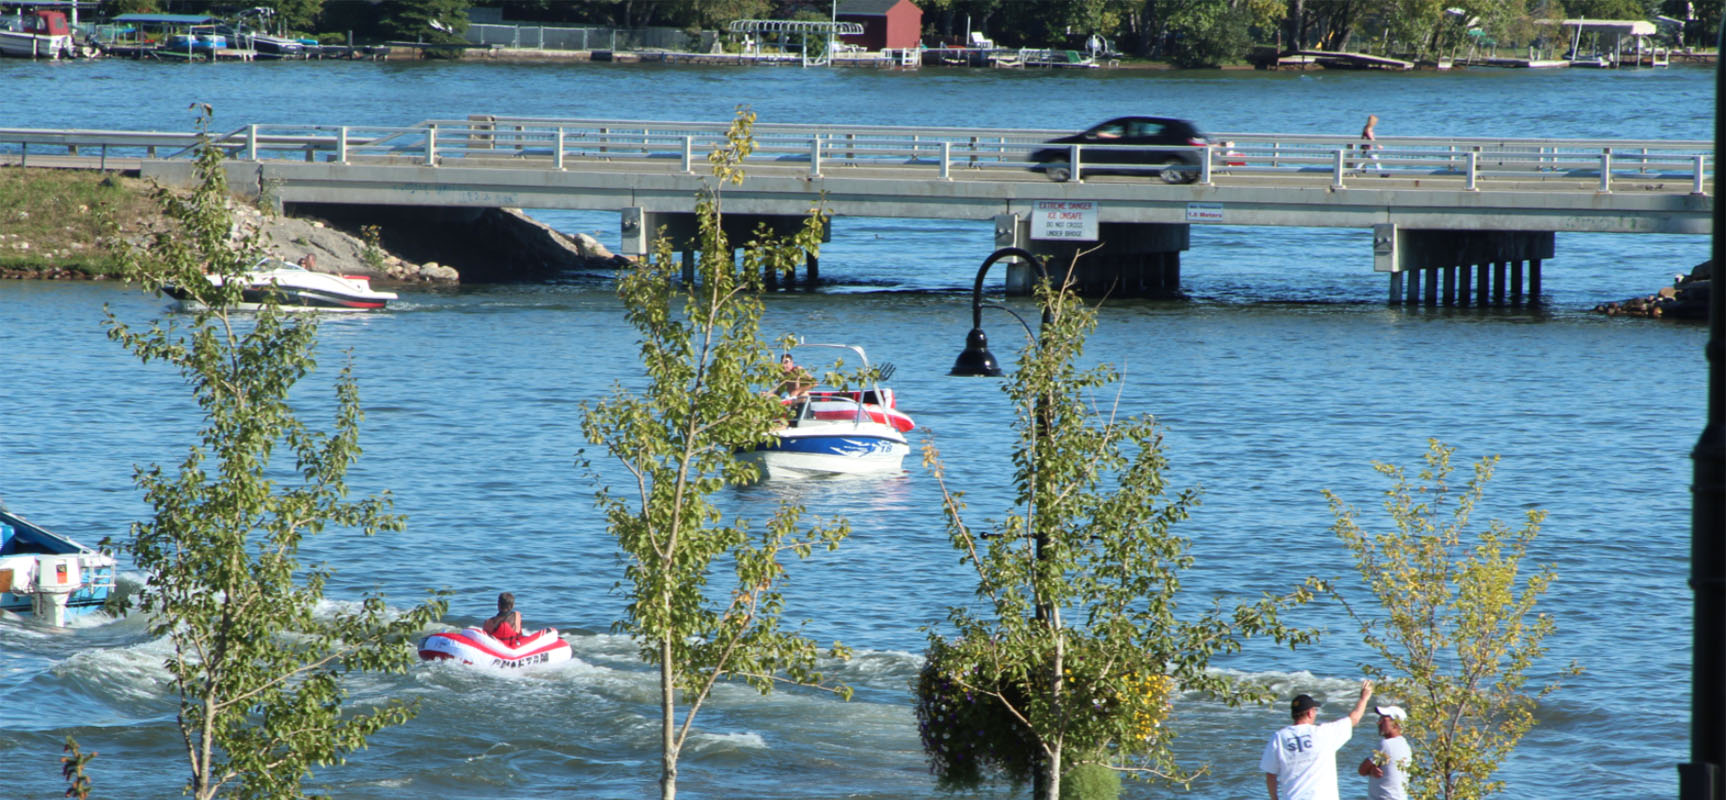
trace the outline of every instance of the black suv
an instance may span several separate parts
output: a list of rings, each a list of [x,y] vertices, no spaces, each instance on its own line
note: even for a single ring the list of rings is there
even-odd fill
[[[1140,174],[1150,171],[1111,169],[1109,165],[1164,165],[1158,174],[1167,183],[1190,183],[1198,179],[1201,154],[1197,151],[1161,149],[1168,146],[1205,146],[1208,140],[1191,122],[1180,119],[1136,116],[1112,119],[1077,134],[1050,140],[1048,144],[1062,146],[1039,149],[1031,153],[1030,160],[1038,165],[1031,169],[1044,172],[1056,181],[1066,181],[1072,177],[1069,145],[1133,145],[1133,149],[1085,148],[1080,155],[1083,174],[1117,173]]]

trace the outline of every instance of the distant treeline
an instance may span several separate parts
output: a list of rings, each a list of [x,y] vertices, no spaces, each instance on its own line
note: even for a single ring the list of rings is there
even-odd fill
[[[969,32],[979,32],[1003,46],[1082,48],[1095,35],[1120,54],[1193,66],[1240,62],[1256,44],[1285,52],[1301,49],[1352,50],[1419,59],[1458,54],[1473,46],[1507,49],[1568,47],[1557,21],[1569,18],[1644,20],[1664,17],[1679,23],[1662,26],[1667,44],[1712,47],[1720,24],[1722,0],[915,0],[922,11],[925,44],[964,43]],[[474,0],[276,0],[278,16],[288,30],[310,33],[353,32],[362,38],[461,41],[469,6],[502,8],[505,20],[628,28],[659,26],[723,30],[728,22],[739,18],[828,19],[834,3],[821,0]],[[257,4],[244,0],[112,0],[103,10],[220,14]]]

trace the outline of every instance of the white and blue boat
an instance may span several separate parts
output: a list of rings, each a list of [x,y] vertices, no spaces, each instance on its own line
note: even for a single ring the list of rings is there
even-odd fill
[[[42,623],[57,627],[64,627],[69,616],[100,610],[111,594],[115,584],[115,561],[113,557],[32,523],[0,506],[0,611],[33,616]]]
[[[785,425],[773,432],[774,440],[740,456],[757,464],[766,480],[786,480],[835,475],[870,475],[899,473],[909,448],[905,434],[915,426],[911,418],[897,409],[894,393],[875,382],[863,389],[824,389],[817,386],[795,392],[783,401],[789,415]],[[854,353],[865,370],[870,366],[863,348],[851,345],[803,343],[797,348],[837,348]]]

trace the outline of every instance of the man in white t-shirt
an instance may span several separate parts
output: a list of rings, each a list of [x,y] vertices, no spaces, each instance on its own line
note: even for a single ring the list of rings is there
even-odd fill
[[[1359,774],[1368,778],[1368,800],[1407,800],[1406,783],[1406,767],[1413,754],[1406,738],[1402,736],[1402,724],[1407,718],[1406,710],[1398,706],[1375,706],[1378,717],[1378,730],[1382,740],[1377,751],[1361,763],[1358,770]]]
[[[1372,690],[1372,681],[1364,680],[1357,702],[1347,717],[1322,724],[1316,724],[1318,702],[1306,694],[1297,695],[1291,703],[1292,724],[1279,730],[1266,745],[1260,762],[1270,800],[1340,800],[1337,785],[1335,754],[1352,737],[1352,729],[1364,715]]]

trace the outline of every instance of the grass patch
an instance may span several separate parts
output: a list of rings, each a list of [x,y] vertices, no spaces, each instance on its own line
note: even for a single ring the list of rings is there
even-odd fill
[[[160,206],[151,196],[147,182],[114,174],[77,170],[19,168],[0,168],[0,271],[58,273],[69,271],[97,275],[117,274],[118,264],[113,244],[116,238],[132,238],[152,228],[161,218]]]

